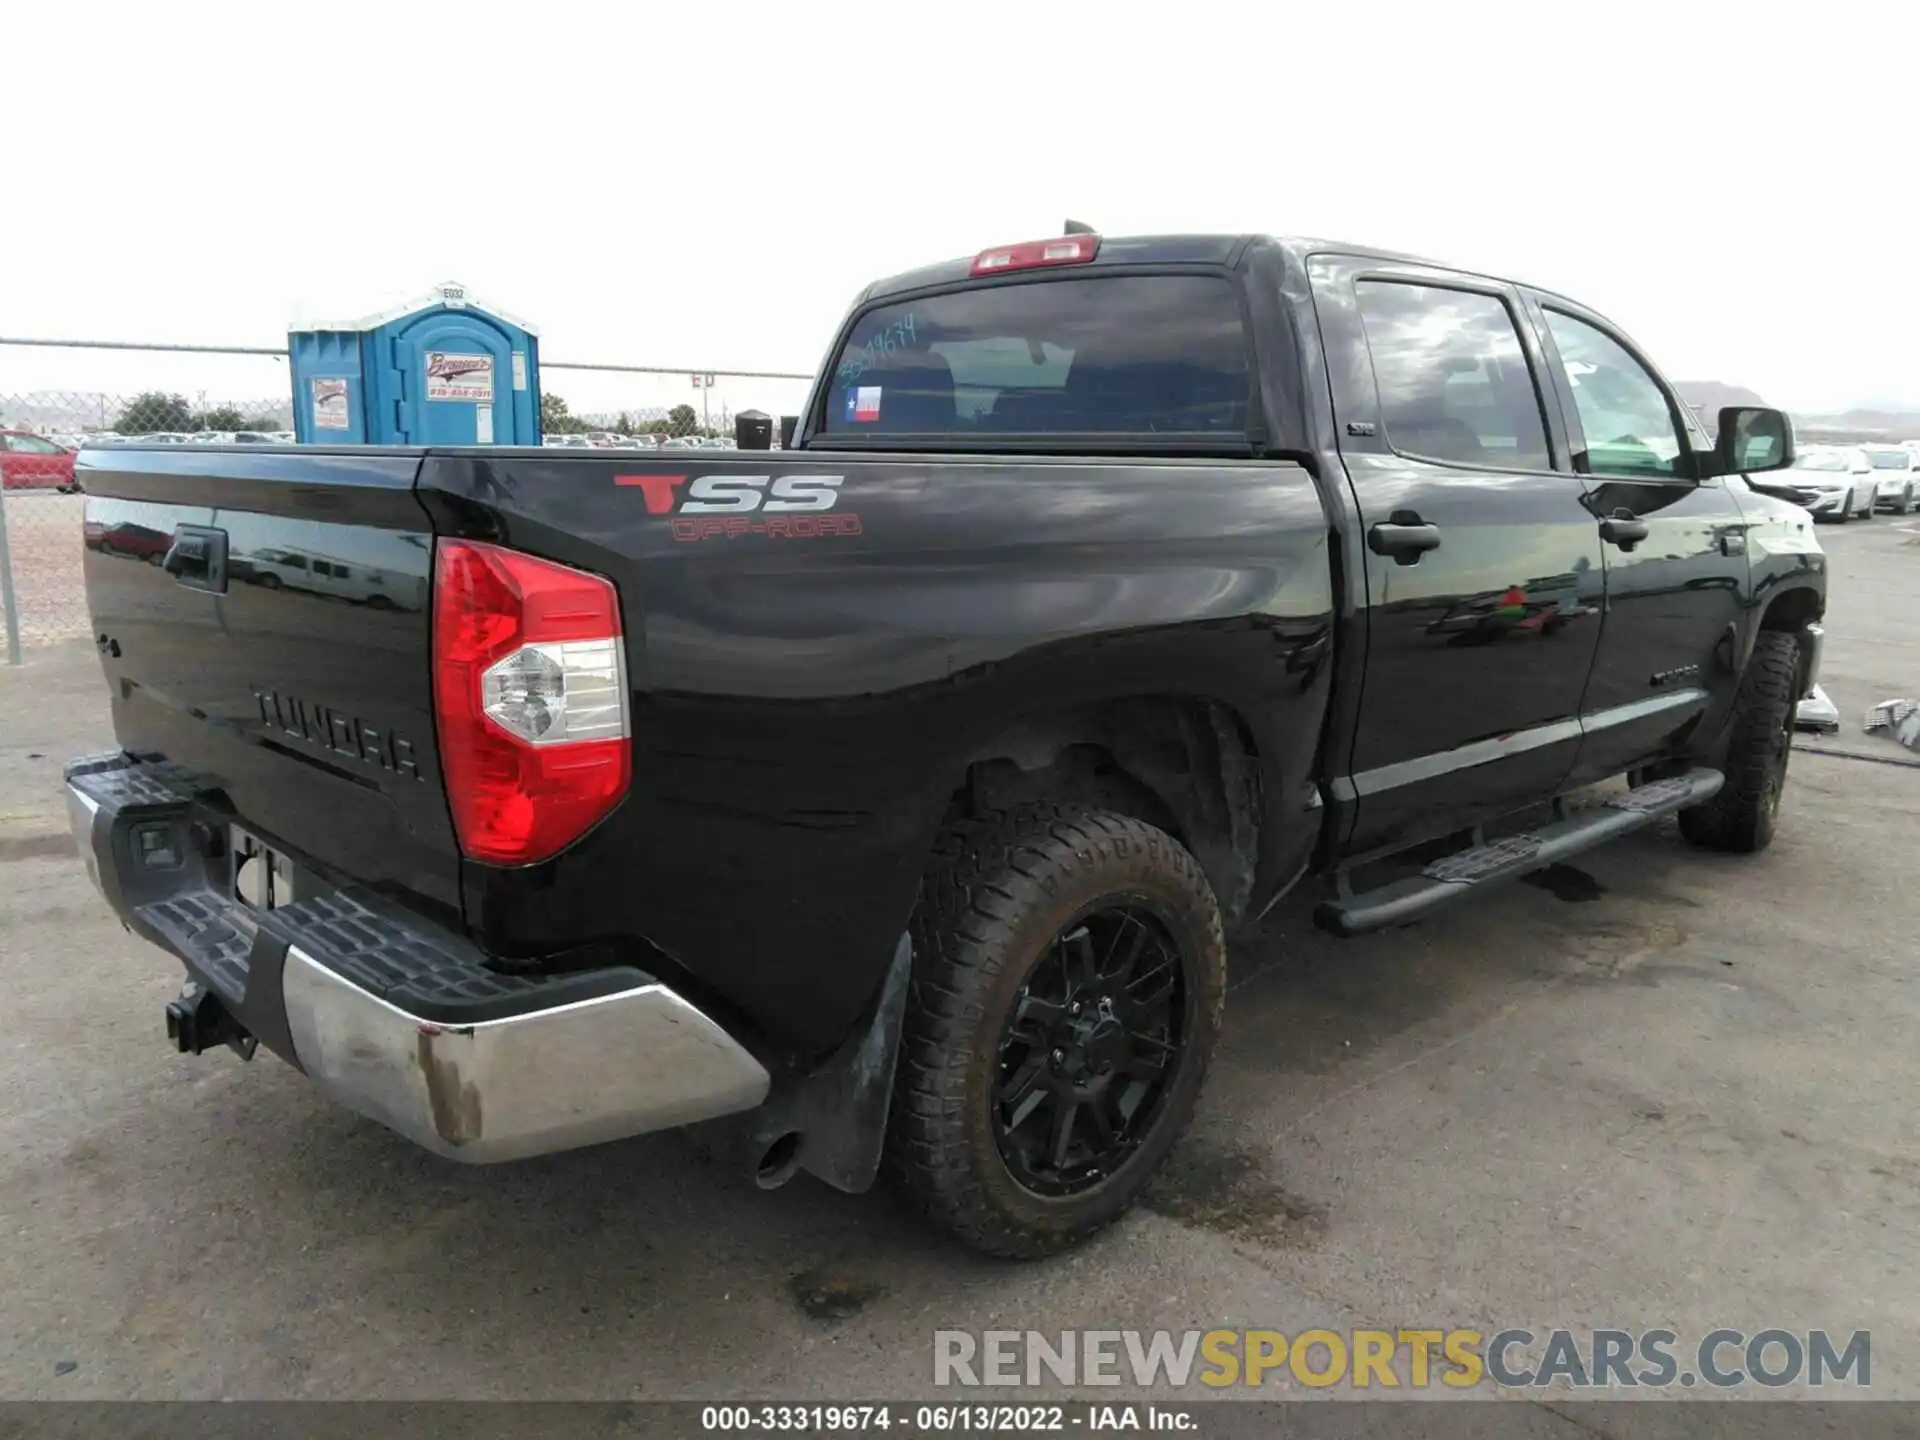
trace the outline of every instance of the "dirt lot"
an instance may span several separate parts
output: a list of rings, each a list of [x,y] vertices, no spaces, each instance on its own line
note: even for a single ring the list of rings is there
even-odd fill
[[[84,646],[42,647],[0,678],[0,951],[10,1010],[0,1061],[0,1395],[12,1397],[901,1397],[931,1393],[934,1329],[1241,1326],[1666,1326],[1695,1337],[1717,1326],[1871,1328],[1875,1395],[1920,1398],[1919,989],[1915,982],[1920,775],[1907,751],[1857,730],[1867,703],[1920,689],[1920,536],[1904,521],[1822,531],[1835,560],[1827,678],[1847,722],[1835,754],[1797,753],[1780,841],[1757,861],[1687,850],[1668,827],[1414,929],[1348,943],[1315,934],[1301,896],[1238,956],[1227,1038],[1203,1116],[1152,1207],[1070,1258],[1021,1268],[973,1258],[920,1231],[879,1195],[849,1199],[806,1179],[768,1195],[734,1182],[667,1135],[489,1171],[447,1165],[323,1101],[278,1061],[174,1057],[159,1025],[177,970],[110,920],[72,857],[57,786],[61,760],[111,739],[97,666]]]

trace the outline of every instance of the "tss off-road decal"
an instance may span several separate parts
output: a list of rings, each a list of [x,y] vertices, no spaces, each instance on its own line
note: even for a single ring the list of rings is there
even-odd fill
[[[730,474],[696,476],[653,474],[615,476],[617,486],[640,488],[648,514],[668,517],[676,540],[693,541],[754,535],[772,538],[801,539],[861,535],[860,517],[851,513],[824,513],[835,510],[844,476],[820,474],[772,475]]]

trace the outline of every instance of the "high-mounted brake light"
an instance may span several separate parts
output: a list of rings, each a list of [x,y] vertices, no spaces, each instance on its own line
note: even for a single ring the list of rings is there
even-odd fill
[[[461,850],[471,859],[502,865],[529,864],[555,854],[605,816],[625,796],[630,776],[628,704],[617,593],[605,578],[494,546],[466,541],[440,541],[435,554],[433,656],[437,728],[443,777]]]
[[[1084,263],[1094,260],[1099,246],[1099,235],[1077,234],[1055,239],[1035,241],[983,251],[973,261],[971,275],[978,275],[1031,268]]]

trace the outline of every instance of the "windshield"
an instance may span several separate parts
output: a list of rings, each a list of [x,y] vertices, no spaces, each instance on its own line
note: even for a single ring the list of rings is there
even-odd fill
[[[1794,468],[1804,470],[1827,471],[1844,471],[1848,468],[1844,460],[1840,455],[1829,452],[1804,453],[1795,460]]]
[[[1180,275],[1077,278],[989,286],[879,307],[861,316],[834,366],[823,430],[830,434],[1039,435],[1061,433],[1243,434],[1250,383],[1245,335],[1237,296],[1225,278]]]
[[[1874,449],[1868,452],[1874,468],[1885,469],[1907,469],[1910,463],[1910,456],[1905,451],[1897,450]]]

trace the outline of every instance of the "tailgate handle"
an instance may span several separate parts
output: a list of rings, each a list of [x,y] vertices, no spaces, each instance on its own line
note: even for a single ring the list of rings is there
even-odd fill
[[[211,527],[183,525],[176,528],[172,542],[162,561],[162,568],[182,585],[212,593],[225,593],[227,588],[227,533],[223,530]]]

